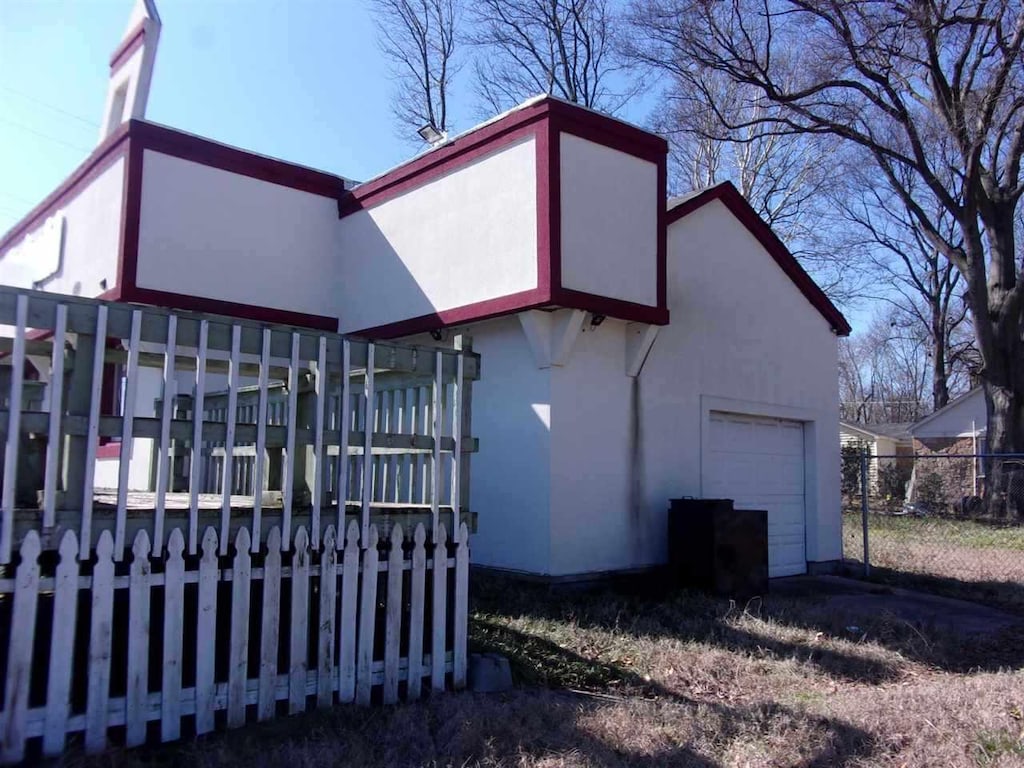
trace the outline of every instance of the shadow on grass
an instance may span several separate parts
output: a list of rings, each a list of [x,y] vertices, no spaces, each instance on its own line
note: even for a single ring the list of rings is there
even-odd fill
[[[1024,582],[964,579],[930,574],[913,573],[901,570],[873,565],[868,580],[874,582],[982,604],[1018,615],[1024,620]],[[849,575],[855,578],[862,578],[862,565],[858,563],[848,565]]]
[[[985,636],[963,636],[954,632],[920,629],[892,615],[858,615],[856,632],[850,630],[850,614],[832,611],[826,602],[813,596],[756,598],[748,606],[762,622],[762,632],[733,620],[746,609],[726,599],[689,592],[670,592],[657,582],[635,583],[591,590],[574,590],[524,584],[490,574],[481,574],[473,579],[474,638],[488,636],[480,620],[488,617],[574,623],[579,627],[625,633],[639,637],[664,638],[700,643],[726,651],[764,655],[779,659],[796,659],[813,665],[823,674],[839,682],[878,684],[902,678],[905,668],[899,656],[889,659],[859,650],[858,642],[866,638],[908,659],[953,672],[988,671],[1024,667],[1024,650],[1013,630]],[[549,684],[575,679],[575,668],[562,669],[545,661],[524,672],[524,679]],[[805,630],[806,641],[787,638],[789,629]],[[839,647],[811,639],[854,641]],[[528,644],[540,639],[530,634],[524,642]]]
[[[682,766],[713,768],[731,763],[723,754],[738,742],[741,748],[756,749],[768,736],[783,743],[782,763],[807,768],[860,765],[876,751],[875,737],[846,723],[773,704],[737,706],[691,700],[621,670],[585,658],[549,642],[506,628],[490,636],[490,646],[508,652],[519,673],[527,671],[541,658],[561,669],[576,669],[579,679],[596,686],[618,679],[629,691],[630,696],[597,695],[532,687],[491,695],[466,693],[435,695],[424,701],[388,707],[362,708],[346,705],[183,742],[130,750],[116,749],[97,757],[69,756],[61,765],[72,767],[167,768],[270,768],[283,765],[364,767],[445,766],[503,768],[515,766],[605,766],[627,768]]]
[[[632,701],[636,705],[668,704],[683,708],[686,716],[675,720],[678,735],[686,734],[693,742],[724,747],[737,740],[758,743],[770,736],[785,733],[791,741],[790,748],[802,757],[786,763],[811,768],[857,764],[875,752],[875,738],[868,733],[840,720],[807,713],[774,703],[762,703],[737,706],[687,697],[620,666],[588,658],[543,638],[477,618],[471,621],[471,636],[476,650],[498,652],[507,656],[518,681],[526,685],[567,688],[585,702],[588,690],[607,700]],[[607,760],[600,752],[609,746],[603,743],[594,744],[592,737],[584,735],[579,744],[586,756],[603,765],[719,765],[714,760],[701,756],[688,747],[678,748],[670,754],[661,752],[638,759],[634,756],[622,763]],[[598,692],[621,691],[622,697]]]

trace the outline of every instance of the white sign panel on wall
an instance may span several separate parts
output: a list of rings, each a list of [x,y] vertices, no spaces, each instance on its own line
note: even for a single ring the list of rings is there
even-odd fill
[[[62,262],[65,219],[62,213],[52,216],[40,227],[26,237],[0,260],[0,283],[14,287],[31,288],[36,287],[50,277],[59,272]]]

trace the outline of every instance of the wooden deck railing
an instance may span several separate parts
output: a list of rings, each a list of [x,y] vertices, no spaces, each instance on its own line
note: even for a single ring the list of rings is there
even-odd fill
[[[145,526],[156,554],[165,546],[168,510],[186,506],[187,554],[196,555],[209,493],[220,497],[219,539],[224,552],[245,505],[255,551],[265,534],[262,518],[270,506],[281,523],[283,547],[288,547],[299,515],[308,526],[314,551],[318,548],[328,512],[336,529],[346,529],[346,515],[357,515],[364,535],[373,513],[390,509],[421,510],[434,531],[441,513],[468,510],[469,454],[477,448],[470,431],[472,381],[477,378],[478,359],[469,348],[445,350],[374,343],[324,332],[0,287],[0,326],[8,326],[7,338],[0,338],[0,370],[7,369],[8,386],[0,415],[0,440],[4,448],[0,530],[0,564],[9,562],[20,532],[39,530],[44,547],[57,548],[51,531],[75,529],[83,558],[94,547],[100,528],[113,526],[116,561],[123,558],[128,537]],[[96,450],[101,437],[120,441],[118,479],[110,510],[97,508],[95,493]],[[130,488],[134,444],[144,439],[153,444],[152,488]],[[116,363],[124,373],[120,414],[102,413],[100,403],[106,367]],[[158,396],[152,410],[140,399],[140,382],[147,376],[171,397]],[[215,389],[206,382],[226,377],[227,386]],[[168,504],[175,492],[187,495]],[[45,381],[45,398],[36,396]]]
[[[465,338],[448,350],[378,344],[317,331],[0,287],[0,666],[4,671],[0,709],[0,764],[61,752],[76,733],[89,753],[105,749],[111,728],[121,728],[127,745],[143,744],[158,720],[161,741],[176,739],[185,727],[204,734],[223,720],[229,728],[314,706],[418,698],[425,686],[438,690],[465,685],[467,662],[469,457],[476,446],[471,434],[471,391],[480,367]],[[115,488],[96,488],[97,449],[102,438],[119,441]],[[117,392],[111,364],[124,371],[118,412],[104,413],[103,395]],[[147,482],[144,492],[130,486],[141,461]],[[153,446],[154,461],[141,456],[145,440]]]

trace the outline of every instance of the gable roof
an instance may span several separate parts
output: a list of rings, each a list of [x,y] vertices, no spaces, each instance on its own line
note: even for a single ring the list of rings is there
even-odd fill
[[[841,430],[856,432],[866,436],[876,438],[881,437],[896,440],[911,440],[910,428],[914,425],[911,422],[863,425],[840,421]]]
[[[724,182],[668,201],[667,225],[670,225],[715,200],[721,201],[730,211],[760,243],[805,297],[829,323],[838,336],[848,336],[852,329],[845,317],[801,266],[785,245],[740,193],[731,182]]]
[[[954,399],[941,408],[911,425],[911,431],[915,432],[921,427],[929,423],[952,410],[957,408],[983,391],[981,386],[979,385],[960,396]],[[983,432],[984,427],[978,429]]]

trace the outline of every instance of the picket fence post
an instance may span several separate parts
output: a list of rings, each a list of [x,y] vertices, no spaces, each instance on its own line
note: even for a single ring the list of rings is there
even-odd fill
[[[289,683],[289,714],[294,714],[304,711],[306,707],[306,682],[308,663],[307,658],[309,594],[309,539],[305,526],[299,526],[294,538],[294,551],[292,563],[291,617]]]
[[[272,719],[276,709],[275,693],[278,664],[278,649],[281,581],[281,535],[279,527],[273,526],[267,538],[267,553],[264,563],[263,594],[263,613],[262,618],[257,719],[261,721]]]
[[[45,756],[58,756],[64,750],[70,699],[75,628],[77,621],[79,563],[78,558],[78,541],[74,531],[68,529],[62,537],[60,547],[60,562],[57,568],[54,601],[54,615],[62,620],[54,622],[50,648],[50,662],[48,680],[43,749]]]
[[[378,531],[376,525],[370,525],[369,534],[363,549],[363,556],[358,634],[356,692],[356,703],[367,706],[371,701],[372,682],[372,668],[376,615],[376,599],[378,576]]]
[[[41,544],[38,534],[31,530],[26,536],[20,551],[22,560],[17,569],[12,624],[19,630],[12,633],[10,645],[4,698],[7,714],[0,756],[5,762],[19,762],[23,759],[26,734],[26,723],[33,648],[35,635],[40,573],[38,558],[41,551]]]

